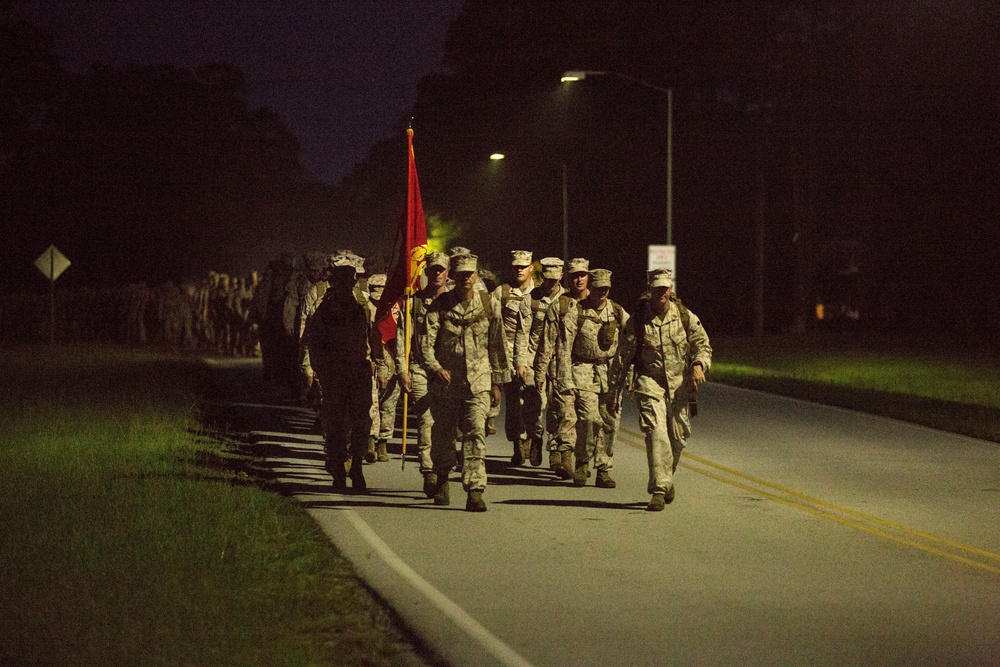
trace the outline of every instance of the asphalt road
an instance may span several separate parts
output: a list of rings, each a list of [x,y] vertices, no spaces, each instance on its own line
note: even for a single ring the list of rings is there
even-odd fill
[[[647,467],[634,409],[627,405],[615,457],[616,489],[574,488],[542,468],[507,466],[510,452],[502,434],[489,438],[487,513],[464,512],[465,495],[453,481],[451,507],[437,507],[423,496],[417,465],[411,457],[402,470],[398,442],[391,462],[366,465],[369,495],[334,494],[323,468],[320,439],[311,433],[312,411],[246,402],[229,407],[245,415],[250,440],[289,493],[295,494],[372,587],[394,607],[413,631],[453,665],[1000,665],[1000,445],[866,415],[709,383],[703,391],[692,437],[676,477],[677,499],[661,513],[645,513]]]

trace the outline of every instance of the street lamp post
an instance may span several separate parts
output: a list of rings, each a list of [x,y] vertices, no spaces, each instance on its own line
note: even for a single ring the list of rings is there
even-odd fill
[[[564,72],[561,78],[561,82],[571,82],[583,80],[589,75],[594,76],[611,75],[649,89],[665,94],[667,101],[667,190],[666,213],[666,242],[668,246],[673,244],[672,236],[673,222],[672,216],[673,182],[672,156],[673,152],[673,115],[672,111],[673,105],[673,99],[672,88],[658,86],[632,76],[612,71],[593,71],[575,70]]]
[[[567,167],[564,161],[561,166],[562,180],[562,253],[564,262],[569,262],[568,249],[569,225],[568,210],[568,184]],[[490,161],[500,161],[505,159],[505,154],[496,151],[489,156]]]

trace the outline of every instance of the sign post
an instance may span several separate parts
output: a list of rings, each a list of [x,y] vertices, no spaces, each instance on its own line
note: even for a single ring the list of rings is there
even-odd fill
[[[34,264],[50,281],[50,316],[49,339],[50,344],[54,343],[55,337],[55,292],[54,287],[56,279],[70,266],[71,262],[54,245],[50,245],[36,260]]]
[[[672,275],[674,284],[674,292],[677,292],[676,249],[675,245],[648,245],[648,270],[651,271],[657,269],[669,269]]]

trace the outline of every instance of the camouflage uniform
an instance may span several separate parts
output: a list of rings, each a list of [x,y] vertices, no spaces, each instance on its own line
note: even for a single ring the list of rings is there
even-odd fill
[[[578,429],[575,449],[576,459],[574,483],[579,486],[585,484],[588,474],[588,463],[593,459],[597,477],[597,486],[612,488],[616,485],[608,474],[613,466],[614,440],[621,414],[617,409],[618,398],[611,391],[609,380],[609,366],[619,347],[619,333],[628,321],[628,316],[620,305],[609,299],[599,309],[592,307],[590,298],[572,303],[565,316],[566,345],[571,351],[575,411],[567,411],[565,428],[569,429],[574,419],[583,427]],[[610,287],[611,272],[603,268],[590,271],[590,293],[601,287]]]
[[[578,437],[585,438],[583,431],[584,425],[577,420],[575,409],[575,388],[572,363],[572,349],[567,346],[566,315],[577,301],[567,292],[554,299],[546,312],[544,325],[534,363],[535,383],[540,391],[547,389],[549,393],[548,413],[547,417],[552,435],[549,442],[550,458],[550,467],[560,478],[571,479],[574,469],[572,459]],[[575,258],[570,261],[568,274],[585,273],[590,269],[587,259]]]
[[[408,414],[416,419],[418,424],[417,441],[419,469],[425,476],[433,471],[431,455],[432,427],[434,423],[430,403],[429,389],[431,372],[428,367],[424,355],[422,343],[426,337],[426,324],[427,314],[435,300],[434,287],[429,285],[415,293],[410,306],[410,356],[408,364],[408,371],[411,385],[408,402]],[[401,318],[397,336],[396,357],[397,368],[401,370],[407,368],[405,341],[405,332]],[[426,260],[425,271],[433,266],[448,267],[448,257],[442,253],[428,253]]]
[[[615,386],[625,381],[626,372],[634,366],[630,390],[640,412],[640,424],[645,436],[649,469],[648,492],[661,497],[660,510],[664,494],[671,500],[673,496],[673,475],[687,439],[691,433],[688,406],[693,391],[692,368],[698,363],[706,373],[710,368],[712,351],[708,337],[699,319],[688,311],[689,323],[686,332],[679,306],[673,302],[662,317],[656,315],[645,301],[625,326],[625,334],[611,370],[611,381]],[[649,287],[673,285],[669,270],[650,271]]]
[[[373,309],[367,299],[358,299],[352,290],[354,277],[353,262],[342,256],[335,256],[332,261],[331,287],[307,324],[305,336],[308,342],[313,367],[323,388],[323,397],[320,413],[324,432],[327,469],[333,477],[335,490],[346,490],[345,462],[350,459],[350,475],[356,491],[367,489],[361,467],[371,426],[370,412],[372,397],[373,370],[383,365],[382,347],[378,331],[372,325]]]
[[[384,344],[383,355],[385,362],[386,374],[374,386],[372,419],[373,420],[366,458],[369,462],[389,460],[386,447],[394,432],[397,402],[401,391],[396,360],[397,337]],[[369,297],[374,318],[387,278],[386,274],[374,274],[368,281]],[[398,328],[400,318],[398,305],[394,303],[391,314]]]
[[[510,383],[504,385],[505,423],[505,436],[513,445],[512,464],[519,465],[529,457],[530,440],[526,428],[524,405],[526,398],[526,387],[519,377],[514,377]],[[521,307],[527,301],[533,285],[528,289],[523,289],[505,282],[492,292],[492,297],[499,303],[502,316],[507,358],[514,361],[514,345],[522,316]],[[512,266],[516,270],[531,266],[532,261],[532,252],[528,251],[512,251]],[[490,410],[490,417],[495,418],[499,413],[500,405]]]
[[[544,284],[531,290],[527,298],[522,299],[513,351],[515,368],[525,367],[522,416],[527,438],[531,441],[529,458],[534,466],[541,465],[541,455],[546,424],[544,420],[551,386],[540,392],[535,385],[534,363],[544,328],[546,313],[550,305],[564,293],[564,288],[557,283],[550,293]],[[552,257],[541,259],[543,280],[558,280],[562,278],[563,260]],[[551,361],[545,375],[553,368]],[[554,427],[549,429],[550,434],[555,431]]]
[[[452,375],[448,385],[436,375],[432,379],[431,389],[434,424],[432,431],[431,459],[440,484],[447,490],[447,475],[456,463],[454,443],[457,431],[462,442],[464,457],[462,475],[463,487],[470,495],[468,509],[475,497],[481,504],[481,495],[487,484],[485,463],[486,445],[485,422],[489,412],[491,387],[510,382],[510,367],[503,338],[500,306],[486,293],[479,294],[474,288],[469,299],[463,302],[456,288],[435,300],[427,314],[427,334],[423,344],[423,352],[428,368],[436,374],[445,369]],[[450,270],[453,275],[475,271],[478,262],[475,254],[452,257]]]

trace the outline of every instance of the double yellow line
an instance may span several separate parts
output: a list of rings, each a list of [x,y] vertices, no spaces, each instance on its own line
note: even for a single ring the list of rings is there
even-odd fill
[[[686,452],[679,466],[723,483],[858,530],[944,558],[1000,575],[1000,554],[984,550],[858,512],[740,472]],[[621,428],[618,432],[639,440],[625,439],[630,445],[645,449],[643,434]]]

